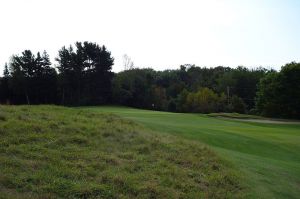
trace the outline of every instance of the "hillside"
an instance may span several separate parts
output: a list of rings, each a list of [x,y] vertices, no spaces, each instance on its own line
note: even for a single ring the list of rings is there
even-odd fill
[[[249,122],[247,119],[250,116],[244,115],[239,115],[239,118],[246,118],[244,121],[239,121],[228,118],[215,118],[201,114],[194,114],[174,113],[154,111],[121,107],[92,107],[94,108],[83,108],[96,113],[107,112],[117,114],[123,117],[137,122],[151,129],[167,135],[175,135],[184,139],[207,144],[209,147],[219,155],[233,163],[238,169],[242,171],[243,180],[248,186],[250,190],[250,197],[255,198],[299,198],[300,192],[300,157],[299,153],[300,149],[300,124],[279,123],[265,123],[265,119],[257,117],[255,121]],[[259,119],[264,119],[260,122],[255,122]]]
[[[66,108],[55,106],[0,106],[0,198],[200,198],[238,198],[246,196],[245,189],[241,187],[239,175],[233,165],[222,159],[199,141],[193,141],[168,134],[162,134],[131,121],[109,113],[102,113],[89,109]]]

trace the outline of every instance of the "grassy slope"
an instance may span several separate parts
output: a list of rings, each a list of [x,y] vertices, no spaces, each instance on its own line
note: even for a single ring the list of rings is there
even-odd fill
[[[225,158],[231,161],[241,168],[245,175],[245,181],[252,190],[252,196],[255,198],[298,198],[300,194],[300,125],[266,124],[250,123],[235,121],[213,118],[207,116],[194,114],[182,114],[158,112],[118,107],[101,107],[99,108],[93,108],[93,111],[98,111],[113,112],[130,119],[137,121],[154,130],[179,135],[194,140],[198,140],[211,146],[220,154]]]
[[[244,197],[244,191],[239,184],[236,173],[227,161],[222,161],[210,150],[201,143],[166,134],[158,134],[132,122],[110,114],[98,113],[91,110],[75,109],[52,106],[0,106],[0,198],[140,198],[197,198],[201,197],[210,198],[223,198]],[[146,121],[149,113],[130,110],[133,117],[139,117],[139,121]],[[167,119],[157,120],[151,116],[149,122],[159,122],[157,127],[164,126],[163,121]],[[99,109],[99,110],[120,111],[126,116],[126,109]]]

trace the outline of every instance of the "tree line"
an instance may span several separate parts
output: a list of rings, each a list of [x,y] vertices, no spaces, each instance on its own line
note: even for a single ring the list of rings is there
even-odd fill
[[[123,71],[116,73],[111,72],[114,60],[107,48],[91,42],[76,42],[74,46],[62,47],[58,52],[58,56],[54,59],[57,63],[54,68],[46,51],[33,54],[30,50],[26,50],[19,55],[13,55],[9,63],[5,65],[3,75],[0,80],[0,103],[5,104],[56,104],[70,106],[113,104],[150,109],[177,112],[197,112],[201,113],[220,112],[232,112],[256,114],[273,117],[294,118],[300,118],[300,64],[294,62],[284,65],[280,71],[270,70],[263,68],[249,69],[241,66],[236,68],[225,67],[221,66],[213,68],[199,67],[192,65],[183,65],[178,69],[173,70],[157,71],[149,68],[143,69],[135,68],[132,64]]]
[[[114,60],[105,46],[99,46],[98,44],[89,42],[76,42],[75,46],[63,47],[59,50],[56,60],[58,64],[56,67],[53,67],[50,61],[49,56],[46,51],[42,53],[33,54],[30,50],[26,50],[19,55],[13,55],[9,64],[5,65],[0,87],[1,91],[0,99],[2,103],[17,104],[59,104],[72,106],[87,105],[96,105],[108,103],[111,99],[111,83],[113,75],[111,71]]]
[[[256,86],[262,77],[267,73],[266,69],[261,68],[250,70],[244,67],[239,67],[235,69],[228,67],[202,68],[192,65],[185,65],[176,70],[155,71],[151,69],[133,69],[120,72],[116,74],[113,80],[113,95],[114,103],[129,106],[159,110],[164,110],[178,112],[199,112],[203,113],[218,112],[234,112],[245,113],[250,111],[254,112],[255,106],[255,98],[257,90]]]

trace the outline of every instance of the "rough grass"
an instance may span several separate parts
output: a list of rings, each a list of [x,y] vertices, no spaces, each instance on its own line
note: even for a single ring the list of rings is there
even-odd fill
[[[239,183],[239,177],[230,164],[220,158],[208,148],[199,142],[190,141],[170,135],[161,135],[155,132],[148,130],[141,126],[112,114],[98,113],[87,110],[76,109],[53,106],[0,106],[0,198],[238,198],[245,197],[245,191]]]

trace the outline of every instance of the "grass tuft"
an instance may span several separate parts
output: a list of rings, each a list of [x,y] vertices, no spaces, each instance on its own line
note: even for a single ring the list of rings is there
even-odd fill
[[[5,115],[1,113],[0,114],[0,121],[6,121],[7,119]]]

